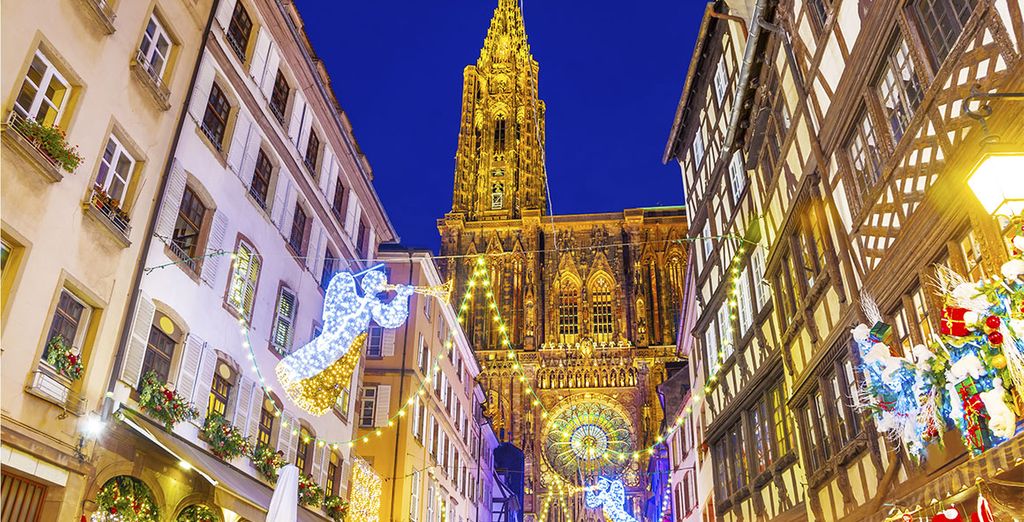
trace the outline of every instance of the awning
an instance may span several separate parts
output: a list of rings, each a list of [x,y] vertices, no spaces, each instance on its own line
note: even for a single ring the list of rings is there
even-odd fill
[[[143,415],[126,408],[122,408],[124,423],[144,437],[174,457],[190,464],[193,469],[214,486],[216,504],[230,510],[249,520],[264,520],[274,491],[265,484],[231,465],[220,460],[194,444],[166,430]],[[298,509],[298,520],[304,522],[322,522],[331,520],[326,517],[307,508]]]

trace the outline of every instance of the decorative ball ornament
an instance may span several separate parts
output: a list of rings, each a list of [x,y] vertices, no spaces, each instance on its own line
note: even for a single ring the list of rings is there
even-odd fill
[[[995,354],[990,360],[991,365],[998,370],[1001,370],[1005,368],[1007,364],[1007,360],[1004,354]]]
[[[997,331],[993,331],[988,334],[989,343],[995,346],[1000,346],[1003,342],[1003,336],[1001,332]]]
[[[997,316],[991,315],[986,318],[985,323],[987,327],[993,330],[997,330],[1001,324],[1001,319]]]

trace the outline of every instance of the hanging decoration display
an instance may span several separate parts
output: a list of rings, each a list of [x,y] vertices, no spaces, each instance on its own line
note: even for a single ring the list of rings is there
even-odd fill
[[[377,522],[379,518],[383,480],[375,472],[368,462],[360,458],[356,457],[353,462],[350,497],[347,521],[352,522]]]
[[[901,355],[894,348],[892,327],[883,322],[880,312],[868,296],[861,298],[865,315],[872,325],[861,324],[851,331],[860,352],[865,383],[858,406],[872,414],[879,429],[904,446],[911,458],[923,458],[928,444],[940,442],[942,433],[949,427],[957,428],[971,454],[977,455],[1011,438],[1018,431],[1017,422],[1024,416],[1018,408],[1024,393],[1024,228],[1020,217],[1014,223],[1017,233],[1012,243],[1012,258],[1002,266],[1000,274],[977,282],[968,281],[948,267],[938,266],[936,279],[943,305],[939,331],[928,345],[915,345],[909,354]]]
[[[405,322],[409,311],[409,298],[414,292],[414,287],[405,285],[391,285],[396,295],[389,303],[382,302],[377,296],[389,288],[383,271],[371,270],[363,275],[361,283],[363,295],[357,293],[355,276],[349,272],[340,272],[334,275],[327,290],[324,305],[322,334],[282,359],[276,367],[276,374],[285,392],[299,407],[313,415],[320,416],[328,412],[336,403],[343,390],[348,386],[365,344],[371,318],[382,328],[396,328]]]
[[[585,494],[585,502],[588,508],[594,509],[601,508],[605,517],[614,522],[636,522],[636,519],[625,510],[625,487],[622,481],[618,479],[609,479],[605,477],[600,477],[595,485],[587,490]]]

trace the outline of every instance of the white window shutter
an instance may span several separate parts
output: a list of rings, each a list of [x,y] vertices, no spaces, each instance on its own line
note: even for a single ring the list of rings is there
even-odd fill
[[[205,112],[216,73],[211,63],[204,59],[203,60],[196,79],[195,86],[189,106],[189,112],[197,123],[201,122],[204,116]]]
[[[321,226],[320,229],[315,255],[316,265],[312,269],[314,277],[319,281],[319,279],[322,274],[325,261],[326,250],[328,241],[327,240],[327,233],[325,227]]]
[[[228,222],[225,212],[216,211],[215,212],[206,247],[206,253],[208,256],[204,258],[202,268],[202,279],[209,287],[214,287],[214,283],[217,279],[220,264],[224,258],[230,259],[230,255],[226,254],[220,255],[210,255],[225,247],[224,243]]]
[[[288,129],[288,134],[293,143],[299,143],[298,138],[303,124],[302,120],[305,113],[305,100],[300,90],[295,90],[294,95]]]
[[[176,383],[174,388],[185,397],[190,397],[193,395],[205,342],[197,335],[191,332],[186,340]]]
[[[261,83],[266,73],[266,68],[271,41],[268,32],[262,27],[260,27],[257,35],[253,54],[250,65],[250,74],[258,86]]]
[[[305,266],[312,272],[314,272],[317,262],[316,263],[318,248],[318,244],[321,226],[316,219],[312,219],[308,238],[308,244],[306,250]]]
[[[346,460],[343,464],[342,468],[342,472],[341,481],[339,487],[339,495],[344,498],[348,498],[349,482],[350,484],[351,467],[350,463]]]
[[[223,0],[219,5],[216,19],[222,28],[226,30],[229,26],[231,17],[237,0]]]
[[[141,372],[148,344],[150,330],[155,312],[155,306],[145,293],[140,290],[136,306],[136,311],[130,339],[121,370],[121,380],[133,388],[137,388],[141,377]]]
[[[376,249],[376,240],[374,228],[370,227],[367,236],[366,242],[367,247],[367,251],[363,253],[368,261],[372,261],[375,257]],[[356,245],[357,249],[362,247],[362,245]]]
[[[375,418],[374,427],[382,427],[387,425],[390,404],[391,386],[389,385],[377,385],[377,391],[375,409]]]
[[[246,153],[246,147],[249,141],[249,135],[252,125],[250,117],[243,111],[239,110],[237,115],[228,151],[227,162],[229,167],[237,176],[241,177],[242,164]]]
[[[384,330],[382,340],[382,356],[393,356],[395,352],[396,329],[388,328]]]
[[[237,385],[236,400],[232,424],[244,434],[251,411],[252,389],[254,385],[254,380],[243,374]]]
[[[205,412],[208,402],[214,373],[218,362],[216,354],[210,345],[204,343],[204,347],[202,355],[196,382],[195,390],[192,396],[192,401],[194,405],[200,412],[199,423],[205,416]]]
[[[258,427],[262,413],[262,408],[265,397],[263,391],[262,386],[255,382],[250,394],[250,410],[246,435],[248,437],[254,441],[257,439]]]
[[[312,127],[313,118],[311,106],[307,105],[305,109],[305,112],[302,117],[301,131],[299,135],[297,145],[303,156],[304,156],[307,150],[308,142]],[[311,174],[315,176],[317,172],[311,172]]]
[[[169,243],[173,234],[174,226],[176,222],[182,198],[187,182],[187,176],[180,162],[176,158],[172,164],[169,174],[156,225],[155,233],[162,241]]]
[[[281,424],[282,428],[279,436],[278,449],[284,453],[285,458],[287,463],[293,463],[295,458],[297,434],[294,433],[298,431],[298,425],[294,418],[283,414],[284,422]],[[287,427],[283,423],[287,422]]]
[[[250,128],[248,142],[245,148],[245,154],[242,160],[240,172],[238,174],[240,179],[245,187],[249,187],[252,181],[254,171],[262,140],[258,127],[259,126],[254,124]]]
[[[295,209],[298,202],[298,190],[297,190],[289,184],[289,189],[282,209],[281,230],[282,234],[287,238],[289,237],[294,217]]]
[[[334,154],[330,146],[325,144],[323,148],[323,158],[321,162],[321,170],[318,176],[319,185],[321,192],[326,196],[329,190],[333,170],[334,160]]]
[[[290,186],[290,178],[287,171],[282,168],[278,171],[277,185],[274,194],[274,201],[271,210],[271,218],[273,222],[280,230],[284,230],[283,224],[285,213],[285,204],[289,196]]]
[[[323,483],[322,478],[322,462],[325,451],[323,446],[322,446],[314,440],[313,457],[310,469],[310,475],[316,483],[321,484]]]
[[[344,227],[348,235],[354,239],[356,236],[357,225],[361,211],[358,200],[354,193],[350,193],[348,205]]]
[[[269,46],[265,71],[260,86],[263,93],[268,100],[272,97],[273,90],[280,64],[280,54],[277,46],[272,40]]]

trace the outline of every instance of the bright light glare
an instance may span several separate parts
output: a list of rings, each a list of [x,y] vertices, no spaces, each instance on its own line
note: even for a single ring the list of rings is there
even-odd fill
[[[86,437],[94,439],[100,436],[105,428],[105,423],[98,416],[90,415],[83,421],[82,428],[82,432]]]
[[[999,215],[1014,216],[1024,211],[1024,154],[993,154],[985,157],[977,166],[968,180],[968,185],[988,213],[994,216]]]

